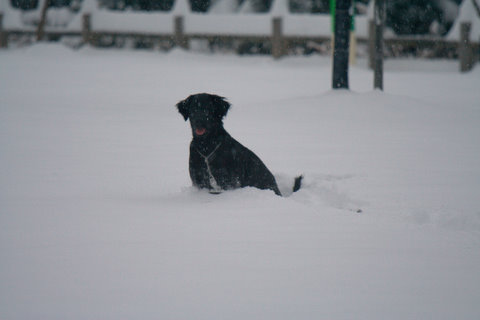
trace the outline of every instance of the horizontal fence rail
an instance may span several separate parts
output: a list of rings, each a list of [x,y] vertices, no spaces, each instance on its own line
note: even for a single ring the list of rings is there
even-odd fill
[[[69,26],[62,28],[45,27],[44,33],[46,37],[55,38],[66,36],[79,36],[85,44],[96,45],[101,37],[115,37],[171,41],[175,45],[182,48],[188,48],[192,39],[204,39],[212,41],[226,42],[235,40],[268,43],[273,57],[278,58],[286,54],[291,46],[300,44],[317,43],[329,43],[332,37],[331,33],[330,16],[325,14],[224,14],[202,14],[194,13],[180,14],[174,10],[170,12],[142,13],[126,13],[103,10],[95,10],[94,12],[80,14]],[[469,71],[479,58],[479,39],[470,40],[471,26],[470,22],[461,23],[459,36],[445,38],[435,37],[385,37],[385,48],[393,53],[396,48],[429,49],[440,52],[447,50],[454,51],[459,58],[461,71]],[[372,22],[365,16],[355,16],[356,37],[359,42],[368,44],[369,53],[374,52],[374,45],[372,29]],[[0,12],[0,48],[7,48],[9,39],[14,36],[35,35],[37,31],[34,27],[13,28],[4,24],[4,13]],[[372,60],[373,54],[369,54]]]

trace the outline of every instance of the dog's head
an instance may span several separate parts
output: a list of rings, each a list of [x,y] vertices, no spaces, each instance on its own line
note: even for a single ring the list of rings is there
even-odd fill
[[[227,113],[230,107],[230,103],[225,100],[225,98],[215,95],[204,93],[189,96],[188,98],[180,102],[176,105],[180,114],[184,117],[185,121],[189,119],[194,137],[200,137],[198,138],[206,137],[210,135],[218,133],[219,129],[223,128],[223,119]]]

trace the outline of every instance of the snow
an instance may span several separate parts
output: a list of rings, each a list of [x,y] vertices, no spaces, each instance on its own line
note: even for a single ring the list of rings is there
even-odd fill
[[[236,0],[215,0],[217,1],[212,1],[211,5],[208,11],[211,14],[230,14],[235,12],[239,9],[239,5]]]
[[[203,14],[189,14],[185,20],[185,33],[190,34],[228,35],[259,36],[268,36],[271,34],[272,24],[271,20],[268,15],[264,14],[236,15],[238,14],[215,14],[211,15]]]
[[[5,1],[0,1],[0,10],[3,14],[3,22],[2,20],[3,25],[2,27],[6,29],[17,29],[21,28],[23,23],[22,18],[22,14],[20,10],[17,10],[12,7],[9,2]]]
[[[452,40],[460,40],[460,29],[462,23],[471,23],[470,42],[480,42],[480,19],[474,6],[472,1],[464,1],[461,5],[459,10],[460,12],[454,24],[447,35],[447,39]]]
[[[329,57],[287,57],[277,61],[267,57],[245,57],[191,53],[175,50],[170,53],[84,49],[75,52],[59,45],[40,44],[29,48],[0,50],[0,262],[0,319],[478,319],[480,315],[480,165],[480,115],[479,68],[460,75],[456,61],[386,60],[385,93],[372,90],[372,75],[363,59],[350,70],[351,91],[331,91],[331,65]],[[193,189],[188,175],[189,127],[175,109],[175,103],[192,93],[205,91],[223,95],[234,105],[224,123],[229,133],[255,152],[278,177],[283,188],[299,173],[306,174],[303,189],[283,199],[272,192],[249,188],[213,195]]]
[[[283,29],[286,36],[314,36],[331,37],[331,23],[329,14],[294,14],[288,13],[287,3],[283,0],[275,1],[270,13],[254,13],[243,10],[239,13],[229,12],[225,6],[231,6],[233,2],[221,1],[214,6],[212,14],[195,13],[190,10],[189,6],[185,0],[177,0],[173,9],[168,12],[158,11],[154,12],[114,11],[98,8],[92,0],[85,0],[81,10],[75,15],[66,9],[49,9],[47,30],[64,30],[80,32],[82,28],[82,20],[85,13],[91,14],[91,29],[98,32],[118,32],[152,34],[174,34],[174,17],[183,15],[185,25],[184,32],[189,35],[227,35],[256,36],[263,37],[272,35],[272,17],[280,17],[284,18]],[[6,29],[32,30],[34,22],[40,20],[40,10],[24,13],[5,4],[4,8],[5,14],[4,25]],[[368,37],[368,15],[355,16],[356,36],[364,38]],[[244,7],[250,6],[246,1]]]
[[[285,21],[284,34],[290,36],[325,36],[329,37],[332,33],[331,28],[331,20],[330,15],[320,14],[292,14],[284,17]]]
[[[129,33],[134,32],[156,34],[160,33],[173,34],[174,29],[173,14],[159,12],[155,13],[145,12],[130,12],[126,14],[121,11],[117,12],[105,10],[99,10],[92,15],[92,29],[98,31],[123,32]]]
[[[41,12],[42,4],[38,5],[37,9],[24,11],[12,7],[9,1],[2,1],[0,4],[0,12],[3,13],[3,28],[8,29],[28,31],[36,30],[38,24],[41,18]],[[74,17],[74,13],[65,7],[63,8],[50,8],[47,12],[47,17],[46,26],[47,30],[60,30],[66,27]]]
[[[269,13],[274,16],[277,17],[283,16],[289,14],[289,9],[288,7],[289,5],[287,1],[289,0],[276,0],[272,3]]]

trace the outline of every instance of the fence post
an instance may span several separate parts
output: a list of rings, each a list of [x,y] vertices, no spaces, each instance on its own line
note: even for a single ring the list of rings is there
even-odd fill
[[[41,15],[36,34],[37,38],[37,41],[41,41],[44,40],[45,34],[45,26],[47,22],[47,12],[50,5],[50,0],[44,0],[43,6],[41,9]]]
[[[189,47],[188,39],[186,37],[184,31],[184,17],[182,16],[175,16],[174,19],[174,41],[176,45],[176,46],[180,47],[184,49],[188,49]]]
[[[374,88],[377,89],[383,90],[383,58],[384,54],[383,49],[383,28],[385,21],[385,12],[386,14],[385,0],[375,0],[375,6],[374,10],[375,22],[374,30],[375,38],[375,48],[374,71]]]
[[[0,48],[7,48],[8,46],[8,39],[6,30],[4,30],[3,25],[3,14],[4,13],[0,12]]]
[[[272,56],[277,59],[283,56],[284,55],[286,50],[285,45],[285,41],[283,37],[283,21],[281,17],[274,17],[272,20]]]
[[[83,15],[82,20],[82,40],[84,44],[90,44],[91,40],[91,15],[88,13],[87,13]]]
[[[459,50],[458,55],[459,53],[460,71],[462,72],[466,72],[472,69],[474,61],[473,60],[473,52],[470,40],[471,22],[465,22],[460,24],[460,37]]]

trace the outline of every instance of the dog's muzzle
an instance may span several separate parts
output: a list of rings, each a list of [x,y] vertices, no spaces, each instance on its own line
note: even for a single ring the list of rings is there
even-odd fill
[[[207,130],[206,129],[202,127],[199,127],[194,130],[194,131],[197,136],[203,136],[206,132]]]

